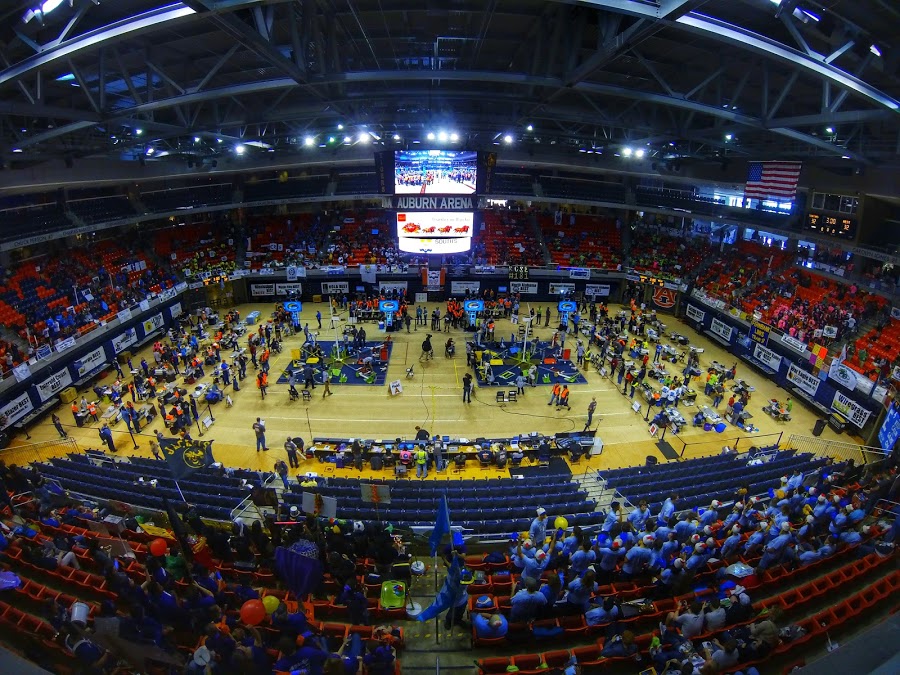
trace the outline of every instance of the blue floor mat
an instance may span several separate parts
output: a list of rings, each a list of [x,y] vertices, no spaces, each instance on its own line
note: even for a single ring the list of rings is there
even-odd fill
[[[537,384],[552,386],[555,382],[570,384],[584,384],[588,381],[572,361],[559,357],[563,350],[550,348],[546,342],[540,341],[533,352],[521,356],[521,345],[501,345],[492,343],[490,348],[475,346],[476,351],[485,349],[481,362],[485,363],[493,358],[503,360],[503,365],[492,365],[495,380],[492,386],[484,377],[484,368],[479,368],[476,372],[477,383],[481,387],[496,386],[505,387],[515,386],[515,381],[520,372],[524,375],[533,363],[538,366]],[[555,358],[555,363],[545,363],[545,359]]]
[[[314,380],[317,385],[323,383],[327,373],[331,385],[344,384],[382,386],[386,383],[387,371],[393,344],[386,344],[388,360],[380,361],[382,342],[368,341],[362,349],[362,357],[372,355],[374,359],[372,372],[367,375],[360,374],[362,366],[357,363],[360,354],[358,350],[352,349],[350,354],[335,354],[334,349],[335,343],[331,341],[320,341],[319,343],[325,356],[324,360],[325,370],[320,363],[314,366],[315,375]],[[286,385],[293,381],[299,388],[303,383],[303,375],[304,361],[290,361],[277,380],[277,384]],[[342,350],[344,343],[340,343]]]

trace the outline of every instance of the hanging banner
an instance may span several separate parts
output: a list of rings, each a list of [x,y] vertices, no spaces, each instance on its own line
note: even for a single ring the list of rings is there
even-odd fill
[[[22,382],[31,377],[31,371],[29,366],[27,362],[24,362],[12,368],[15,377],[18,382]]]
[[[831,406],[832,410],[838,413],[850,421],[861,430],[872,413],[841,392],[837,391]]]
[[[58,342],[55,346],[55,350],[58,352],[62,352],[70,348],[75,346],[76,341],[73,335]]]
[[[698,323],[702,323],[705,317],[705,312],[701,310],[690,304],[688,304],[686,310],[686,316],[691,319]]]
[[[365,264],[359,267],[361,281],[364,283],[369,283],[373,284],[377,283],[377,265]]]
[[[33,410],[33,405],[27,393],[24,393],[12,400],[0,409],[0,430],[4,429],[13,424]]]
[[[900,436],[900,411],[892,404],[888,409],[884,422],[879,432],[878,436],[881,448],[891,453]]]
[[[790,364],[786,377],[787,381],[798,388],[811,396],[816,395],[820,381],[816,376],[808,373],[795,364]]]
[[[451,281],[451,295],[465,295],[466,291],[468,291],[470,295],[474,295],[478,293],[480,288],[480,282],[474,281]]]
[[[768,344],[771,328],[772,327],[762,322],[754,321],[751,324],[749,332],[749,336],[752,341],[765,346]]]
[[[756,344],[753,351],[753,355],[756,360],[777,372],[780,368],[783,358],[771,350],[765,347],[760,344]]]
[[[538,282],[511,281],[509,284],[510,292],[511,294],[529,295],[538,293]]]
[[[720,337],[727,342],[730,342],[733,332],[733,328],[716,318],[714,318],[711,324],[710,331]]]
[[[288,266],[286,269],[287,282],[291,282],[295,281],[299,278],[306,278],[306,269],[303,267],[292,266]]]
[[[275,283],[275,294],[278,295],[292,295],[290,294],[302,295],[302,283]]]
[[[339,282],[321,282],[321,293],[327,295],[349,293],[349,283],[345,281]]]
[[[783,344],[804,355],[807,351],[807,345],[794,337],[784,333],[779,338]]]
[[[837,326],[824,326],[823,331],[823,335],[824,337],[833,339],[837,337]]]
[[[137,336],[135,328],[131,328],[113,339],[112,342],[114,353],[118,354],[128,347],[136,343],[137,341]]]
[[[90,352],[76,361],[73,365],[77,366],[76,369],[79,378],[84,376],[103,366],[107,362],[105,350],[101,347]]]
[[[851,390],[859,390],[866,394],[870,393],[874,385],[874,383],[862,374],[857,372],[841,362],[835,357],[832,361],[828,371],[828,377],[838,383]]]
[[[661,311],[670,312],[674,310],[676,306],[678,298],[678,293],[671,288],[665,287],[652,287],[651,303],[654,308]]]
[[[67,368],[64,368],[36,386],[41,402],[45,402],[57,393],[72,383],[72,378]]]
[[[144,334],[145,337],[164,326],[164,319],[162,313],[158,313],[143,322]]]
[[[569,268],[569,278],[573,279],[577,279],[588,280],[591,278],[591,270],[588,268]]]
[[[182,306],[180,302],[172,305],[169,309],[170,317],[174,319],[180,316],[183,312]]]
[[[427,270],[426,283],[426,290],[431,291],[438,291],[442,289],[442,274],[441,270]]]
[[[549,291],[551,295],[566,295],[575,292],[575,284],[571,283],[552,283],[552,281],[549,285]]]
[[[127,308],[122,310],[117,313],[117,318],[123,323],[131,319],[132,315],[131,309]]]
[[[584,292],[584,296],[595,297],[607,297],[610,295],[611,289],[610,285],[606,284],[586,284]]]
[[[275,283],[270,283],[268,284],[250,284],[252,298],[253,297],[260,297],[275,295]]]
[[[159,294],[160,301],[165,301],[173,298],[177,296],[177,292],[174,287],[172,288],[163,289]]]

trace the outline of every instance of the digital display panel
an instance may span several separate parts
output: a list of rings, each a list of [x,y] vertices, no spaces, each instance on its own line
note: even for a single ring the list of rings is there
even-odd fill
[[[411,253],[421,253],[438,255],[470,251],[474,226],[474,212],[414,212],[404,211],[397,213],[397,228],[400,251]]]
[[[394,152],[394,193],[423,195],[430,194],[475,194],[477,182],[478,153],[474,151],[434,150],[403,150]]]

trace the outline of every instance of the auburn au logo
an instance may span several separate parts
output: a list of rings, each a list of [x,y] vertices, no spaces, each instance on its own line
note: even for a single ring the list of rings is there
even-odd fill
[[[652,298],[653,303],[659,307],[669,309],[674,307],[677,299],[677,295],[675,291],[671,289],[657,287],[654,290]]]

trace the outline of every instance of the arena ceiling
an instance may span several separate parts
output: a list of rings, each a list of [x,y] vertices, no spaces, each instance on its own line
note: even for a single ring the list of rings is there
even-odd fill
[[[0,156],[7,165],[30,166],[47,160],[92,157],[203,164],[225,153],[275,153],[279,157],[358,145],[454,144],[481,148],[509,142],[536,152],[548,149],[616,154],[626,147],[645,148],[647,156],[669,161],[796,158],[823,164],[851,161],[888,167],[900,164],[900,6],[893,0],[588,0],[564,2],[524,0],[222,0],[16,0],[0,9]]]

